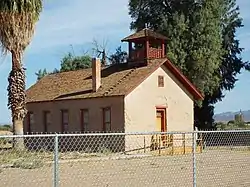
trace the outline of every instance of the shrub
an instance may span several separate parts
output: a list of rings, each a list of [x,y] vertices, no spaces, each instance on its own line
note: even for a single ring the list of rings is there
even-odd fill
[[[0,131],[12,131],[12,126],[10,125],[4,125],[0,126]]]
[[[17,159],[17,160],[13,162],[13,166],[11,167],[15,168],[30,169],[34,169],[42,167],[43,165],[42,161],[37,159],[21,158],[22,159]]]
[[[103,146],[99,146],[101,147],[98,147],[98,152],[103,154],[108,155],[112,153],[112,151],[108,148]]]

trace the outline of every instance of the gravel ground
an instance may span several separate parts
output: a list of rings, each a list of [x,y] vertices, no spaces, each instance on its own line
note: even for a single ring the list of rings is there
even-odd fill
[[[59,186],[66,187],[86,187],[90,186],[107,187],[119,187],[132,186],[147,187],[156,186],[185,187],[192,186],[192,178],[193,174],[192,165],[192,155],[169,156],[156,156],[119,159],[104,159],[100,160],[96,159],[82,160],[79,159],[72,162],[63,161],[59,167]],[[208,187],[218,187],[225,186],[229,187],[250,186],[250,151],[241,152],[237,151],[210,150],[196,155],[197,161],[197,186]],[[53,186],[53,165],[51,164],[38,169],[34,169],[30,170],[26,169],[8,168],[4,168],[0,169],[0,186],[9,187],[28,187],[32,186],[39,187],[46,187]]]

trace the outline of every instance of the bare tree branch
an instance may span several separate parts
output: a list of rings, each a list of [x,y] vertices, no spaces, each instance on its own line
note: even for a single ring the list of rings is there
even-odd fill
[[[94,38],[92,43],[94,47],[93,46],[92,50],[97,57],[100,58],[101,56],[101,61],[104,66],[107,65],[107,59],[109,59],[107,50],[108,40],[104,40],[102,41],[102,45],[100,45],[98,41]]]

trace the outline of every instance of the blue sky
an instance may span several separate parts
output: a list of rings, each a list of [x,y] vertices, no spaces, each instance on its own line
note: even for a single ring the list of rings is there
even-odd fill
[[[107,40],[107,47],[111,54],[117,46],[121,45],[127,49],[125,45],[120,42],[121,39],[131,33],[129,26],[131,20],[128,14],[128,0],[110,0],[106,1],[96,0],[45,0],[43,12],[37,25],[35,34],[31,43],[26,50],[24,57],[24,65],[27,69],[26,74],[27,88],[36,82],[36,77],[35,73],[40,69],[45,68],[52,70],[60,67],[60,60],[67,52],[72,51],[76,54],[80,54],[87,51],[91,52],[91,43],[95,37],[101,43]],[[238,77],[239,79],[234,90],[230,91],[222,101],[215,105],[216,106],[215,113],[229,111],[234,111],[250,109],[250,89],[246,89],[250,84],[250,72],[243,72]],[[6,89],[8,84],[7,77],[11,67],[10,55],[0,58],[0,123],[5,123],[10,122],[10,112],[7,108],[7,93]],[[239,30],[237,35],[240,40],[241,47],[246,48],[242,56],[244,60],[250,60],[250,0],[238,0],[237,3],[239,4],[245,27]]]

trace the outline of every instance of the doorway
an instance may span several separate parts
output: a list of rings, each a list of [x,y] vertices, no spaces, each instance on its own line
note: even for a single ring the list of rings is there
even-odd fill
[[[166,108],[157,108],[156,111],[156,131],[161,132],[165,132],[167,131],[166,122]]]

